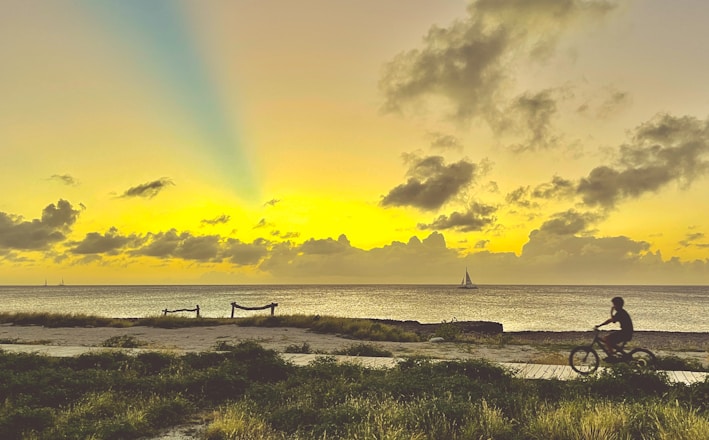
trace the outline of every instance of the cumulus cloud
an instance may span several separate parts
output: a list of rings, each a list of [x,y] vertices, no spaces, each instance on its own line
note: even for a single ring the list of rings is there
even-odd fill
[[[124,198],[139,197],[146,198],[152,198],[156,196],[168,186],[174,186],[174,184],[169,178],[162,178],[157,180],[132,187],[125,191],[121,196]]]
[[[50,204],[43,209],[41,218],[28,221],[23,220],[22,217],[0,212],[0,248],[23,250],[39,250],[48,248],[52,244],[63,241],[80,214],[79,210],[74,209],[70,202],[61,199],[55,204]]]
[[[256,265],[269,254],[269,242],[263,239],[259,239],[255,240],[251,243],[246,243],[236,239],[227,239],[222,256],[227,259],[232,263],[241,266]]]
[[[114,226],[104,234],[93,232],[88,233],[82,241],[71,244],[70,252],[77,254],[115,254],[131,242],[135,240],[135,236],[122,236]]]
[[[472,203],[466,212],[454,212],[449,215],[442,215],[437,218],[430,224],[418,224],[419,229],[438,230],[454,229],[463,232],[479,231],[494,223],[496,219],[494,214],[497,210],[496,207],[479,203]]]
[[[582,24],[587,19],[600,17],[613,8],[609,1],[597,0],[478,0],[470,3],[467,9],[468,16],[445,27],[433,26],[425,36],[421,48],[402,52],[386,65],[379,85],[385,99],[383,110],[387,112],[401,112],[407,107],[424,102],[430,97],[442,97],[452,105],[454,117],[463,120],[481,117],[499,119],[506,105],[500,105],[500,100],[504,99],[506,88],[514,79],[512,65],[521,60],[542,60],[553,54],[558,39],[565,29]],[[544,129],[549,117],[556,109],[548,96],[543,100],[543,93],[537,95],[518,98],[517,105],[528,110],[531,129]]]
[[[411,206],[426,210],[434,210],[439,208],[452,198],[473,181],[477,165],[464,160],[448,165],[444,163],[443,156],[430,156],[413,160],[407,174],[409,178],[406,183],[396,186],[381,201],[381,206]]]
[[[141,246],[133,251],[134,254],[143,255],[161,258],[179,258],[188,260],[209,261],[217,259],[221,250],[220,244],[221,238],[217,235],[212,235],[196,236],[188,232],[178,233],[174,228],[165,232],[155,233],[150,233],[144,238]]]
[[[346,280],[359,279],[369,282],[402,282],[423,281],[446,272],[458,279],[460,258],[457,251],[447,248],[444,237],[439,233],[434,232],[422,240],[414,236],[406,243],[396,241],[386,246],[365,250],[353,247],[343,234],[337,239],[312,239],[300,245],[285,243],[275,245],[269,255],[260,266],[262,270],[276,274],[281,278],[292,281],[317,279],[321,282],[341,282]]]
[[[709,152],[709,123],[690,116],[676,117],[664,114],[640,126],[635,132],[632,143],[620,147],[620,158],[616,167],[602,166],[595,168],[585,177],[580,180],[577,191],[586,205],[613,208],[620,200],[639,197],[648,192],[655,192],[667,185],[674,182],[684,187],[691,185],[698,177],[705,176],[709,168],[709,162],[706,157]]]

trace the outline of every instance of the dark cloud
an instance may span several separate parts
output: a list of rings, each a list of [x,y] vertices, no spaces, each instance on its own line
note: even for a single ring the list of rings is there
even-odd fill
[[[525,139],[523,143],[513,146],[514,151],[534,150],[541,148],[549,148],[555,146],[558,140],[552,133],[551,125],[553,117],[557,114],[557,101],[553,96],[553,90],[546,90],[536,93],[526,93],[517,97],[502,115],[495,125],[500,133],[510,132],[522,135]]]
[[[574,235],[588,231],[589,226],[605,218],[603,215],[589,212],[583,213],[574,210],[570,210],[565,212],[555,214],[540,227],[540,231],[544,233],[558,235]]]
[[[276,206],[281,201],[278,199],[272,199],[264,203],[265,208],[266,207],[271,206]]]
[[[348,251],[351,247],[350,242],[344,234],[341,234],[336,241],[331,238],[323,239],[310,239],[304,242],[300,247],[301,252],[310,255],[328,255],[340,253]]]
[[[39,250],[48,248],[50,245],[65,240],[65,234],[71,230],[71,226],[76,222],[80,211],[74,209],[68,201],[60,199],[56,204],[51,204],[44,208],[41,218],[25,222],[21,217],[0,212],[0,249],[5,248],[23,250]]]
[[[220,249],[220,237],[216,235],[198,236],[192,236],[190,235],[180,241],[179,245],[174,252],[174,256],[182,259],[202,261],[202,262],[216,260],[219,255]]]
[[[139,248],[134,250],[133,253],[139,255],[143,255],[161,258],[178,258],[190,260],[209,261],[217,259],[221,250],[220,245],[221,238],[217,235],[195,236],[188,232],[178,233],[174,228],[168,231],[154,234],[148,234]]]
[[[202,225],[203,224],[212,225],[225,224],[229,222],[230,220],[230,216],[225,214],[216,217],[212,219],[205,219],[201,220]]]
[[[76,254],[115,254],[137,238],[134,236],[124,236],[118,233],[117,228],[112,228],[104,234],[93,232],[86,234],[85,238],[80,242],[71,244],[70,252]]]
[[[189,234],[179,234],[175,229],[171,229],[166,232],[154,233],[149,233],[145,239],[143,245],[133,253],[140,255],[144,255],[161,258],[168,258],[174,256],[177,248],[180,245],[181,241],[189,237]]]
[[[269,242],[262,239],[258,239],[251,243],[246,243],[236,239],[228,239],[225,245],[225,248],[222,254],[223,257],[228,259],[231,263],[242,266],[249,265],[256,265],[268,255],[269,251]]]
[[[454,136],[445,134],[438,132],[433,132],[426,135],[430,140],[430,146],[432,149],[445,150],[452,150],[461,151],[463,150],[463,146],[459,138]]]
[[[78,181],[72,176],[68,174],[61,175],[55,174],[48,179],[58,181],[66,185],[70,186],[74,186],[78,185]]]
[[[587,177],[580,180],[577,191],[587,205],[612,208],[621,200],[627,198],[636,198],[648,192],[654,192],[673,182],[685,187],[691,185],[695,179],[708,173],[709,163],[706,157],[709,152],[709,124],[692,117],[675,117],[668,115],[660,115],[653,120],[640,126],[636,131],[632,143],[621,147],[618,167],[600,166],[592,170]]]
[[[685,248],[690,247],[706,248],[709,247],[709,242],[705,241],[706,237],[704,233],[700,232],[693,233],[688,233],[684,239],[679,242],[680,246]]]
[[[473,203],[466,212],[454,212],[447,216],[442,214],[430,224],[418,224],[419,229],[438,230],[454,229],[463,232],[479,231],[494,223],[496,219],[494,214],[498,209],[493,206],[477,203]]]
[[[252,228],[254,229],[263,228],[268,226],[269,225],[265,218],[263,218],[259,220],[259,222]]]
[[[121,197],[125,198],[134,197],[153,198],[168,186],[174,186],[174,184],[169,178],[161,178],[161,179],[146,183],[130,188],[123,193]]]
[[[393,188],[381,201],[381,206],[411,206],[427,210],[434,210],[439,208],[456,195],[463,189],[472,182],[476,169],[476,165],[463,160],[446,166],[443,158],[439,156],[430,156],[428,157],[415,159],[411,165],[407,174],[409,178],[406,183]]]
[[[521,59],[543,59],[553,53],[558,37],[568,27],[578,25],[582,19],[602,15],[613,8],[609,2],[588,0],[480,0],[469,3],[467,18],[455,21],[448,27],[432,27],[424,38],[422,48],[401,53],[385,66],[379,86],[385,97],[384,112],[400,112],[407,106],[425,101],[430,96],[441,96],[453,105],[455,118],[468,119],[478,117],[498,119],[501,115],[499,103],[504,95],[506,85],[513,80],[510,65]],[[541,101],[541,108],[534,108],[534,100],[519,103],[527,107],[537,119],[531,123],[534,128],[542,128],[551,106],[548,101]]]
[[[518,206],[524,208],[534,208],[538,206],[530,200],[530,190],[529,186],[524,186],[516,189],[506,195],[505,200],[508,204]]]
[[[548,200],[551,199],[564,199],[574,195],[576,191],[576,185],[573,181],[562,178],[558,176],[554,176],[551,182],[541,184],[534,188],[531,193],[532,197]]]

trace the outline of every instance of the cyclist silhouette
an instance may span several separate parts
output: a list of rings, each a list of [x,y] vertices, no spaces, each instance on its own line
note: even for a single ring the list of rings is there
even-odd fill
[[[619,351],[619,344],[626,342],[631,340],[633,335],[633,325],[631,317],[624,308],[624,301],[622,297],[615,297],[611,300],[613,305],[611,309],[611,317],[596,327],[604,326],[610,323],[620,323],[620,330],[611,331],[609,334],[601,338],[603,343],[610,353],[614,354]]]

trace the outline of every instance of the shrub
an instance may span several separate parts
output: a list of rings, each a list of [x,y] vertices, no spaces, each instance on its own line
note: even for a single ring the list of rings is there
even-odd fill
[[[358,356],[381,357],[392,357],[393,355],[391,351],[387,350],[375,345],[363,343],[358,344],[350,345],[344,348],[337,350],[333,351],[333,354],[337,355]]]
[[[308,354],[312,353],[312,350],[309,343],[305,342],[304,341],[301,345],[295,344],[288,345],[284,350],[285,353],[295,353]]]
[[[130,335],[118,335],[109,338],[104,341],[101,345],[103,347],[130,348],[135,348],[147,345],[147,343],[138,339],[134,336]]]

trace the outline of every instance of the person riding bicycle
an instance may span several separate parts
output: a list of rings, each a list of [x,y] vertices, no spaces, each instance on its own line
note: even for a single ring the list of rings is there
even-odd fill
[[[619,343],[630,341],[633,335],[633,325],[631,317],[624,308],[624,301],[622,297],[615,297],[611,300],[613,305],[611,309],[611,317],[597,326],[597,328],[608,324],[618,322],[620,325],[620,330],[611,331],[609,334],[601,338],[601,340],[610,354],[613,355],[620,351]]]

